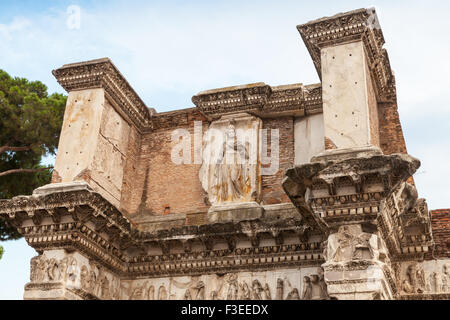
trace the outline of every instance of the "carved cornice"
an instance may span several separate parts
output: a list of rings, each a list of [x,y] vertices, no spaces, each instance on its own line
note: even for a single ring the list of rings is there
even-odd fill
[[[385,42],[381,28],[374,8],[361,9],[315,20],[302,25],[296,26],[313,60],[315,67],[321,79],[321,49],[325,47],[334,46],[340,44],[358,41],[362,41],[364,45],[368,60],[369,69],[375,82],[377,97],[380,102],[392,101],[396,100],[395,78],[391,69],[389,59],[387,52],[383,47]]]
[[[103,88],[108,99],[118,110],[125,118],[131,121],[136,125],[138,129],[142,130],[148,127],[151,116],[150,112],[144,103],[108,57],[101,59],[65,65],[58,69],[52,71],[58,82],[67,92],[78,90],[97,88]]]
[[[201,272],[212,273],[225,270],[237,270],[250,269],[265,270],[288,266],[312,265],[316,266],[323,262],[320,243],[305,243],[305,233],[311,231],[303,224],[294,207],[283,219],[274,219],[270,216],[254,221],[243,221],[235,223],[212,224],[195,226],[174,226],[152,231],[141,231],[136,228],[113,206],[99,194],[93,191],[84,183],[54,184],[37,189],[35,195],[17,197],[10,200],[0,200],[0,216],[16,227],[31,246],[40,252],[59,249],[64,249],[69,252],[75,250],[98,262],[102,266],[119,276],[131,278],[138,276],[183,275]],[[284,244],[284,236],[297,237],[297,244]],[[260,238],[271,239],[274,245],[260,246]],[[243,248],[236,245],[241,240],[251,243],[251,247]],[[226,245],[228,249],[214,250],[214,244]],[[192,249],[194,242],[196,250]]]
[[[305,86],[301,84],[287,85],[272,87],[264,83],[255,83],[246,85],[210,90],[201,92],[193,97],[192,101],[202,113],[208,117],[218,117],[225,114],[231,113],[246,112],[256,114],[262,116],[268,116],[288,114],[302,115],[318,113],[322,112],[322,105],[321,88],[320,84]]]
[[[416,171],[420,164],[418,160],[408,155],[395,154],[393,155],[379,155],[368,157],[310,163],[287,170],[283,185],[284,189],[303,216],[307,224],[313,227],[322,229],[326,233],[333,233],[341,226],[347,224],[361,224],[377,226],[388,248],[392,259],[398,259],[402,255],[407,256],[424,254],[432,244],[430,217],[425,201],[417,198],[417,192],[414,186],[407,184],[406,180]]]

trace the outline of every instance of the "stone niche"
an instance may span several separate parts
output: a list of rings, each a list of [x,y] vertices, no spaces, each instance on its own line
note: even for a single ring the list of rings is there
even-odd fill
[[[258,118],[245,113],[223,116],[218,121],[213,121],[203,138],[202,165],[199,171],[199,177],[203,188],[208,195],[208,200],[211,205],[209,212],[213,220],[231,220],[261,215],[262,209],[258,203],[260,199],[261,186],[260,171],[260,131],[263,122]],[[236,213],[242,217],[235,217]]]

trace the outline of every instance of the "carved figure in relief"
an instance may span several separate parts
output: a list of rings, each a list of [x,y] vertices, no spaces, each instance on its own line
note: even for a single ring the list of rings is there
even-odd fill
[[[300,298],[299,293],[297,288],[293,288],[289,294],[288,295],[286,299],[287,300],[300,300]]]
[[[272,300],[270,289],[267,283],[266,283],[263,290],[264,290],[264,300]]]
[[[111,291],[111,298],[115,300],[119,300],[120,298],[120,279],[116,277],[113,277],[112,279],[111,288],[110,293]]]
[[[91,266],[90,277],[90,289],[91,293],[95,293],[96,286],[97,280],[97,276],[95,270],[95,268]]]
[[[105,299],[109,299],[110,295],[110,287],[108,277],[107,279],[106,275],[103,275],[100,282],[100,291],[99,295],[100,297]]]
[[[252,283],[252,299],[255,300],[262,300],[262,294],[264,290],[261,284],[258,280],[255,279]]]
[[[30,281],[37,281],[38,277],[39,270],[38,266],[39,264],[40,256],[36,256],[32,258],[30,262]]]
[[[216,181],[214,193],[219,202],[226,201],[232,201],[239,200],[250,186],[249,166],[244,163],[249,160],[248,148],[236,140],[236,132],[234,124],[231,121],[225,133],[225,140],[222,146],[217,163],[215,164],[214,177]]]
[[[50,281],[54,281],[59,280],[60,276],[59,273],[57,260],[55,258],[51,258],[48,262],[47,271],[48,280]]]
[[[72,281],[73,283],[76,279],[77,273],[77,260],[72,257],[70,257],[68,261],[69,261],[69,265],[67,269],[67,274],[68,280]]]
[[[276,300],[283,300],[284,294],[284,281],[282,279],[278,278],[277,281],[276,296]]]
[[[450,267],[446,264],[444,264],[442,268],[442,292],[448,292],[449,290],[450,272]]]
[[[213,290],[210,295],[211,300],[219,300],[219,297],[217,291]]]
[[[90,274],[88,269],[84,264],[81,269],[80,278],[80,282],[82,289],[89,291],[91,286],[90,281]]]
[[[37,276],[36,280],[39,281],[44,281],[45,279],[46,273],[45,271],[47,266],[47,262],[44,256],[42,254],[38,260],[37,267]]]
[[[205,285],[203,281],[198,281],[195,287],[194,288],[196,291],[195,300],[204,300],[205,298]]]
[[[423,269],[421,266],[417,266],[416,264],[412,264],[407,267],[406,272],[406,279],[403,281],[402,286],[403,292],[411,294],[414,293],[420,293],[424,292],[425,286],[425,281]]]
[[[212,206],[234,202],[243,202],[254,201],[258,198],[257,165],[258,128],[260,125],[260,120],[247,116],[243,118],[238,117],[232,120],[221,120],[213,122],[204,137],[202,165],[199,171],[199,176],[203,189],[208,193],[208,201]]]
[[[168,298],[168,294],[166,289],[164,285],[162,285],[159,287],[158,294],[158,300],[167,300]]]
[[[416,272],[417,286],[417,291],[419,292],[423,292],[425,289],[426,283],[424,271],[422,267],[420,267],[422,266],[418,267]]]
[[[302,296],[302,300],[311,300],[312,298],[312,289],[311,280],[308,276],[304,276],[303,279],[303,285]]]
[[[152,285],[151,285],[148,290],[148,292],[147,296],[148,300],[155,300],[155,287]]]
[[[144,299],[145,287],[146,283],[138,285],[134,288],[130,297],[130,300],[142,300]],[[166,299],[161,299],[164,300]]]
[[[440,289],[440,277],[438,273],[436,272],[432,272],[429,277],[429,284],[430,291],[435,293],[439,293]]]
[[[241,284],[240,285],[240,294],[239,299],[242,300],[250,300],[251,296],[250,290],[246,282],[245,281]]]
[[[353,260],[370,259],[379,259],[380,253],[377,235],[369,233],[363,232],[360,225],[345,225],[340,227],[337,233],[331,234],[326,242],[324,253],[324,256],[327,262],[340,262]]]
[[[231,275],[228,281],[228,285],[227,300],[237,300],[238,298],[238,294],[239,288],[236,275],[233,275],[232,277]]]
[[[189,289],[186,289],[184,296],[184,300],[192,300],[192,297]]]
[[[69,264],[69,260],[67,256],[60,261],[60,268],[61,280],[66,281],[67,279],[67,271]]]
[[[326,282],[325,282],[323,269],[320,266],[317,271],[318,275],[320,291],[320,299],[329,299],[328,291]]]

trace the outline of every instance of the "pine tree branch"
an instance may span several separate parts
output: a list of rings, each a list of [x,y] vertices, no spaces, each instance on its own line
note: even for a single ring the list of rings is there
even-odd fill
[[[53,167],[45,167],[45,168],[27,169],[13,169],[2,172],[0,172],[0,177],[15,173],[29,173],[43,171],[50,169],[53,169]]]
[[[8,145],[6,145],[1,147],[0,148],[0,153],[6,152],[9,151],[16,152],[32,150],[30,146],[16,147],[12,147]]]

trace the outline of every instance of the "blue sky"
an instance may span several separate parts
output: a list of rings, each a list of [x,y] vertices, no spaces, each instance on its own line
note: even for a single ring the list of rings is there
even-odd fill
[[[299,24],[318,18],[363,7],[376,7],[393,68],[396,75],[400,115],[409,153],[422,161],[422,165],[415,177],[420,196],[426,198],[431,209],[450,207],[449,167],[450,145],[448,132],[450,117],[448,79],[450,72],[450,44],[448,33],[450,29],[450,2],[446,1],[238,1],[55,1],[0,1],[0,68],[12,75],[43,81],[51,91],[64,92],[51,74],[51,70],[68,63],[109,56],[148,106],[161,112],[193,106],[190,98],[201,90],[261,81],[271,85],[294,83],[314,84],[319,80],[308,53],[295,27]],[[6,251],[0,263],[0,299],[21,299],[29,274],[29,260],[36,253],[22,240],[2,244]],[[81,8],[80,29],[69,29],[67,8],[75,4]]]

